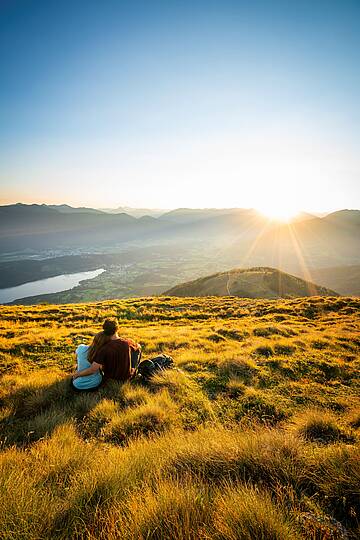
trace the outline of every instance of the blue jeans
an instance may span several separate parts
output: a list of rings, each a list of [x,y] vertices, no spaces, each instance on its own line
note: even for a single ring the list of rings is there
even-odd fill
[[[70,382],[70,386],[72,390],[78,393],[87,392],[92,392],[96,391],[100,388],[102,387],[103,383],[102,381],[98,386],[92,388],[86,389],[79,389],[74,386],[73,381],[71,378]]]

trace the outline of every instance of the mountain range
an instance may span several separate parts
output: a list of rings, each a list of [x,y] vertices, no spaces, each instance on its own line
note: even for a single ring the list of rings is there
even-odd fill
[[[73,209],[64,205],[58,207],[42,205],[32,205],[16,204],[0,207],[0,251],[4,252],[31,249],[35,250],[57,248],[112,245],[138,238],[143,238],[151,231],[156,231],[163,225],[155,219],[147,216],[135,218],[125,213],[111,215],[97,210],[81,208]]]
[[[213,271],[229,268],[274,267],[298,276],[307,281],[314,281],[343,294],[359,294],[360,242],[360,211],[343,209],[320,217],[302,213],[289,223],[272,221],[253,209],[195,209],[181,208],[165,212],[157,217],[146,215],[135,217],[125,212],[109,213],[102,210],[84,207],[74,208],[68,205],[19,204],[0,206],[0,253],[15,254],[19,252],[36,254],[54,250],[60,255],[77,254],[118,253],[130,247],[137,249],[140,259],[145,251],[144,261],[153,266],[158,263],[151,259],[148,249],[155,245],[169,248],[178,252],[180,261],[186,248],[204,255],[204,266],[198,267],[194,276],[206,275],[209,269]],[[206,266],[209,260],[213,260],[212,268]],[[140,214],[147,209],[139,209]],[[7,274],[12,271],[7,267]]]
[[[271,221],[253,209],[178,209],[167,212],[156,218],[151,216],[134,217],[124,212],[111,214],[95,209],[83,207],[75,208],[68,205],[27,205],[19,203],[14,205],[0,206],[0,251],[16,251],[24,249],[52,249],[56,244],[59,248],[66,247],[109,246],[134,241],[139,243],[156,241],[193,243],[197,241],[219,246],[222,256],[230,260],[234,253],[237,262],[242,262],[241,257],[252,255],[253,260],[243,261],[262,265],[283,266],[278,264],[280,258],[288,266],[286,259],[292,254],[296,260],[300,252],[307,266],[312,267],[340,266],[360,263],[359,243],[360,231],[360,210],[343,210],[320,217],[303,214],[287,224]]]
[[[116,208],[100,208],[99,210],[105,213],[114,214],[125,213],[133,217],[140,218],[146,216],[155,217],[155,218],[159,217],[164,214],[168,210],[160,209],[136,208],[125,206],[121,206]]]

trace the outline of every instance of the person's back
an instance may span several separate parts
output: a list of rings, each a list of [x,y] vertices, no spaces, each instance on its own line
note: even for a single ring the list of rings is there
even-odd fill
[[[125,381],[131,378],[131,353],[129,341],[121,338],[113,339],[103,346],[97,354],[95,359],[96,363],[100,364],[103,370],[104,380],[113,379],[120,381]]]
[[[123,382],[131,378],[140,359],[141,355],[141,346],[130,339],[120,338],[117,333],[118,327],[116,320],[106,319],[103,325],[103,333],[109,337],[109,341],[101,347],[94,358],[94,362],[101,367],[104,376],[104,380],[113,379]]]

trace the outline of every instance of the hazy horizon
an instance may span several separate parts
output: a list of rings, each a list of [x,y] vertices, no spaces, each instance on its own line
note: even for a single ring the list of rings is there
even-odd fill
[[[81,202],[79,204],[62,200],[53,202],[54,201],[43,202],[45,201],[31,200],[28,202],[16,200],[10,201],[3,201],[0,197],[0,205],[7,206],[15,205],[17,204],[30,205],[63,206],[61,205],[69,206],[73,208],[87,208],[104,211],[109,210],[116,210],[120,208],[126,208],[134,210],[146,210],[167,212],[177,210],[254,210],[265,215],[267,214],[260,209],[255,207],[227,206],[203,206],[205,207],[186,205],[188,206],[179,206],[170,208],[160,207],[152,207],[148,205],[141,206],[133,206],[126,204],[114,203],[110,206],[103,207],[98,205],[93,206],[87,205]],[[296,217],[297,214],[306,213],[317,215],[323,215],[344,210],[352,211],[360,210],[360,209],[350,206],[346,208],[340,207],[324,210],[315,210],[311,211],[301,208],[290,217]]]

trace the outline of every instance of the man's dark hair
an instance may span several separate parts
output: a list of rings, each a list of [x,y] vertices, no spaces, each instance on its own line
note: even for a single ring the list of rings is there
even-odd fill
[[[116,320],[114,319],[106,319],[103,324],[103,330],[105,335],[111,336],[115,334],[118,329],[118,324]]]

